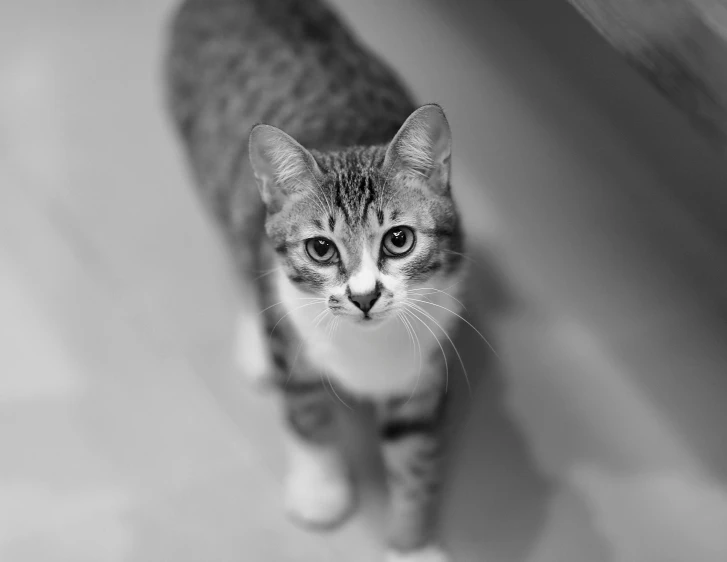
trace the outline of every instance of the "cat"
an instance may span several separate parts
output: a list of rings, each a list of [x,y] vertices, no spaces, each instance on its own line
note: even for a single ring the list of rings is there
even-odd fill
[[[284,496],[290,517],[308,526],[328,528],[344,522],[356,505],[354,475],[337,444],[336,399],[366,401],[374,405],[390,495],[387,561],[442,562],[450,559],[437,540],[436,522],[442,494],[443,426],[447,405],[449,338],[460,322],[460,288],[466,275],[463,231],[451,188],[451,130],[442,108],[434,103],[419,107],[391,69],[358,41],[332,9],[320,0],[185,0],[173,17],[165,66],[169,108],[201,197],[227,242],[242,287],[237,338],[238,362],[244,375],[275,388],[282,396],[289,464]]]

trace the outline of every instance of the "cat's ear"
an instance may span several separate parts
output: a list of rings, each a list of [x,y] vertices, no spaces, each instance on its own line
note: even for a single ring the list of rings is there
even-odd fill
[[[314,189],[321,175],[320,168],[311,154],[291,137],[279,129],[272,126],[260,124],[255,126],[251,131],[249,141],[249,155],[251,164],[262,199],[270,213],[277,213],[291,197],[308,189]]]
[[[429,104],[421,107],[413,112],[404,123],[388,147],[384,162],[384,168],[390,175],[397,174],[406,179],[423,182],[437,193],[448,193],[451,167],[451,131],[444,112],[438,104]]]

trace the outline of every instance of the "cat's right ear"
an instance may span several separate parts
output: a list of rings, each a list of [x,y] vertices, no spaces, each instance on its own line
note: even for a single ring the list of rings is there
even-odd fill
[[[262,199],[271,214],[277,213],[290,198],[307,189],[314,189],[321,175],[321,171],[312,155],[302,146],[291,137],[276,127],[261,124],[255,126],[251,131],[249,141],[249,155],[251,164]]]
[[[444,194],[449,192],[450,164],[452,148],[451,130],[443,110],[438,104],[427,104],[417,109],[409,116],[391,142],[387,150],[383,166],[389,176],[394,171],[403,179],[426,185],[436,193]]]

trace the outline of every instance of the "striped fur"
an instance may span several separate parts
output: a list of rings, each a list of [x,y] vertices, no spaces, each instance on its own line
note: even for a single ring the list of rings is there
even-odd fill
[[[298,520],[321,527],[338,523],[350,512],[354,499],[350,474],[336,446],[336,413],[331,395],[346,401],[370,400],[376,407],[392,498],[389,542],[392,560],[445,560],[433,545],[441,485],[442,422],[446,409],[445,333],[454,330],[457,311],[455,286],[464,276],[462,232],[448,181],[452,139],[444,112],[435,104],[416,109],[408,93],[388,67],[364,47],[321,0],[185,0],[172,21],[166,71],[169,106],[203,202],[218,222],[236,264],[246,310],[265,310],[255,341],[270,340],[268,349],[248,349],[245,354],[259,353],[272,381],[278,385],[283,400],[292,466],[288,487],[289,509]],[[312,258],[308,242],[321,236],[336,246],[335,259],[325,265]],[[389,255],[386,242],[398,228],[397,240],[415,240],[403,257]],[[410,352],[409,338],[417,343],[419,356]],[[363,295],[372,303],[369,310],[362,309]]]

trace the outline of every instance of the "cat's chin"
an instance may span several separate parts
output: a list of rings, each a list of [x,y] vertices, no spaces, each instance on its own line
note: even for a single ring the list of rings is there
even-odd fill
[[[390,318],[387,314],[382,316],[378,316],[368,317],[359,316],[353,319],[351,319],[351,323],[358,328],[368,331],[377,329],[386,323]]]

